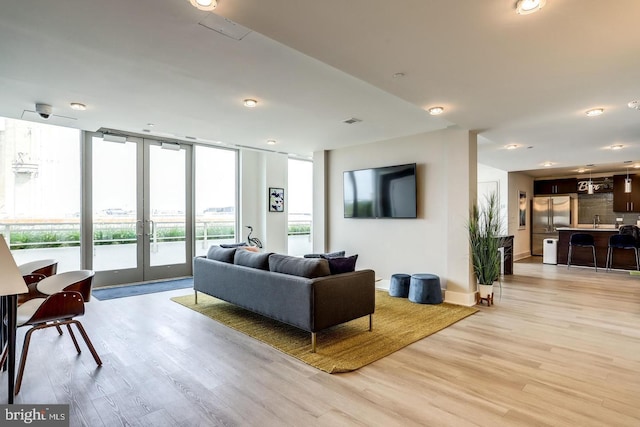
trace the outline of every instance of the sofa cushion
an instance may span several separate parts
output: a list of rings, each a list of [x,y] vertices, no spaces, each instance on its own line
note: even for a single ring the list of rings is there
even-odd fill
[[[304,255],[304,258],[327,258],[340,257],[344,257],[345,255],[345,251],[337,251],[335,252],[326,253],[320,254],[322,253],[316,253],[308,254]]]
[[[344,273],[351,272],[355,271],[355,267],[358,256],[357,254],[352,256],[346,257],[337,257],[327,258],[331,274],[339,274]]]
[[[229,263],[234,263],[234,256],[237,248],[223,248],[216,245],[212,245],[209,249],[207,254],[207,258],[218,261]]]
[[[237,249],[235,253],[233,263],[239,265],[255,268],[263,270],[269,270],[269,259],[270,253],[259,253],[241,249]]]
[[[330,275],[330,271],[328,262],[326,259],[318,258],[308,259],[276,254],[272,254],[269,258],[269,271],[276,272],[292,275],[308,278],[313,278],[326,276]]]

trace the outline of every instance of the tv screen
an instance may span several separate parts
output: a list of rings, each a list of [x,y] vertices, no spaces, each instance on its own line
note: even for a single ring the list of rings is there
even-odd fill
[[[343,179],[344,213],[344,218],[417,218],[416,187],[416,163],[359,170],[345,171]]]

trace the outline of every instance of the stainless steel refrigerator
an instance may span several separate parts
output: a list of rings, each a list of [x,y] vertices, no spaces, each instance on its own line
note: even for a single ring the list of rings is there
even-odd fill
[[[557,227],[570,227],[571,221],[571,205],[570,196],[545,196],[541,197],[534,197],[532,204],[532,228],[531,251],[532,255],[543,255],[543,243],[544,239],[553,238],[558,238],[559,233],[557,231]]]

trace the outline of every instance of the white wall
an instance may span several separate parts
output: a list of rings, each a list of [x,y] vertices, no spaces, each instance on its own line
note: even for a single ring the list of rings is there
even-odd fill
[[[477,168],[478,184],[478,190],[477,199],[481,205],[490,193],[486,191],[493,190],[493,185],[495,182],[500,211],[500,215],[502,222],[505,226],[504,233],[508,234],[508,223],[509,219],[508,214],[508,209],[510,197],[508,181],[508,172],[488,166],[479,163]]]
[[[288,240],[287,201],[288,194],[287,185],[288,156],[284,154],[246,150],[240,150],[240,210],[241,214],[239,228],[240,241],[245,240],[249,230],[244,227],[250,224],[254,230],[252,236],[260,239],[264,246],[263,251],[270,252],[287,253]],[[285,188],[285,212],[268,212],[268,187]]]
[[[514,260],[525,258],[531,255],[530,235],[531,225],[531,201],[533,197],[533,178],[523,173],[508,173],[509,203],[508,212],[509,234],[514,236],[514,248],[513,250]],[[524,229],[519,229],[519,223],[518,219],[519,209],[519,201],[518,199],[520,190],[526,192],[527,198],[527,210],[526,225]]]
[[[466,227],[469,209],[476,194],[476,135],[466,130],[452,128],[445,130],[330,151],[325,160],[327,194],[326,251],[346,250],[348,254],[359,254],[357,268],[372,268],[378,277],[387,281],[393,273],[432,273],[440,276],[442,286],[448,288],[445,297],[447,301],[467,305],[475,304],[475,282],[469,260],[469,250]],[[417,162],[418,219],[351,219],[343,217],[343,171],[408,163]],[[314,218],[318,209],[324,208],[315,206]]]
[[[327,213],[328,209],[327,196],[328,198],[326,180],[327,182],[327,165],[328,151],[319,151],[313,153],[313,182],[312,186],[313,190],[312,238],[313,252],[318,253],[327,252]]]
[[[484,165],[478,164],[478,197],[480,201],[484,197],[481,193],[482,190],[491,187],[490,183],[497,182],[501,216],[503,221],[506,226],[505,233],[514,236],[514,251],[513,249],[514,260],[522,259],[530,256],[530,230],[531,222],[530,203],[533,196],[533,178],[523,173],[510,173]],[[519,229],[519,194],[520,190],[526,192],[527,198],[527,216],[525,228]]]

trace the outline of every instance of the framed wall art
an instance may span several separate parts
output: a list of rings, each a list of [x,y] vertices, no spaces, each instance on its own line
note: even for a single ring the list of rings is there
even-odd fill
[[[268,203],[269,201],[269,212],[284,212],[284,188],[274,188],[270,187],[269,190]]]
[[[527,196],[525,191],[519,191],[518,198],[518,213],[519,211],[518,219],[519,217],[518,228],[521,229],[526,229],[527,206]]]

